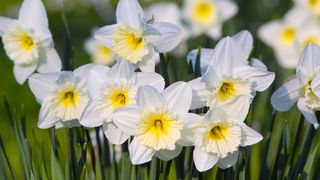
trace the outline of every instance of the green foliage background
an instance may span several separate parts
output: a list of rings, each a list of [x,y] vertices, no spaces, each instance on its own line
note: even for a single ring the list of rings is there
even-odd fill
[[[267,179],[315,179],[320,178],[320,150],[319,146],[320,130],[315,131],[301,116],[298,110],[294,108],[286,113],[275,113],[270,104],[270,97],[273,91],[278,87],[290,76],[294,74],[295,70],[287,70],[280,68],[275,59],[273,51],[256,38],[257,28],[262,24],[272,19],[281,18],[286,11],[294,4],[288,0],[234,0],[239,7],[239,13],[224,25],[223,36],[232,35],[243,29],[249,30],[255,37],[255,44],[252,56],[262,59],[266,63],[270,70],[276,72],[276,80],[268,90],[258,95],[253,103],[246,122],[261,133],[264,137],[263,141],[249,148],[243,148],[238,162],[235,167],[224,170],[213,169],[202,174],[195,171],[189,158],[192,148],[185,148],[182,155],[174,161],[164,162],[155,159],[149,164],[141,166],[131,166],[127,152],[123,152],[123,158],[119,164],[114,164],[112,160],[94,171],[89,162],[83,169],[84,141],[87,142],[88,152],[90,152],[90,143],[83,138],[88,131],[81,129],[61,129],[54,131],[58,154],[52,151],[52,140],[49,135],[55,130],[41,130],[37,128],[37,120],[40,107],[36,102],[26,82],[23,86],[18,85],[14,79],[12,70],[14,65],[5,54],[1,43],[0,54],[0,91],[2,95],[0,105],[0,135],[3,146],[0,152],[0,179],[6,178],[13,179],[55,179],[82,178],[89,179],[93,172],[97,178],[118,179],[167,178],[174,179],[178,177],[187,179],[196,178],[210,179],[214,178]],[[62,55],[69,52],[65,48],[67,38],[62,19],[65,14],[68,23],[70,34],[70,41],[72,45],[72,63],[74,68],[90,62],[90,58],[83,49],[83,41],[90,36],[91,28],[114,23],[114,12],[110,10],[105,12],[106,17],[102,18],[94,8],[85,6],[81,0],[67,0],[76,8],[62,12],[62,10],[48,12],[50,28],[52,32],[56,47],[62,59],[69,60]],[[179,80],[189,80],[195,76],[186,62],[185,57],[174,57],[169,54],[165,60],[170,83]],[[17,11],[23,1],[17,0],[0,0],[0,16],[17,17]],[[217,42],[204,36],[188,40],[189,50],[200,47],[213,47]],[[145,0],[140,2],[145,7],[159,1]],[[101,153],[101,161],[106,160],[106,153]],[[117,1],[113,0],[110,4],[114,10]],[[163,73],[161,66],[157,67],[158,72]],[[5,99],[9,102],[10,106],[5,106]],[[6,155],[11,165],[7,165]],[[10,174],[10,166],[15,173]],[[182,1],[178,0],[177,3],[181,5]],[[78,167],[73,168],[70,164]]]

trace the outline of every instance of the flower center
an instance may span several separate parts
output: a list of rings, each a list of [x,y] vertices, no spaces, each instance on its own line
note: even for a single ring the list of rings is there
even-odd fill
[[[112,54],[112,51],[108,48],[104,46],[101,46],[100,49],[100,53],[107,56]]]
[[[25,50],[27,51],[31,51],[34,47],[34,42],[32,38],[32,37],[25,33],[21,35],[19,39],[20,46]]]
[[[60,101],[63,105],[67,107],[70,106],[75,106],[78,100],[78,94],[74,91],[76,90],[65,90],[61,92],[60,93]]]
[[[130,61],[132,63],[136,63],[142,60],[143,57],[149,53],[149,48],[148,50],[147,44],[144,40],[142,32],[139,31],[131,28],[127,26],[122,26],[117,29],[116,29],[114,33],[113,46],[114,51],[121,57],[126,60]]]
[[[320,0],[309,0],[309,4],[312,10],[317,10],[320,6]]]
[[[115,90],[110,97],[111,102],[114,108],[115,109],[119,107],[127,105],[129,102],[129,95],[127,91],[125,90]]]
[[[227,128],[225,126],[221,125],[216,125],[218,126],[214,126],[209,132],[208,135],[210,139],[214,140],[218,140],[225,139],[227,132]]]
[[[290,44],[295,40],[296,36],[296,29],[292,27],[288,27],[284,29],[282,33],[282,41],[286,44]]]
[[[311,86],[312,80],[309,80],[305,86],[304,89],[305,87],[305,93],[308,97],[313,98],[316,96],[312,90]]]
[[[221,99],[226,99],[231,97],[235,94],[235,90],[234,83],[230,82],[223,82],[218,92],[218,97]]]
[[[196,4],[195,4],[194,8],[194,12],[195,20],[200,23],[204,25],[208,25],[214,22],[216,18],[216,9],[214,5],[211,2],[207,1],[202,1]]]

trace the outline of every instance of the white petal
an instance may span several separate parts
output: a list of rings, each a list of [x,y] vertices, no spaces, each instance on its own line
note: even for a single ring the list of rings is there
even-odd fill
[[[156,61],[159,61],[159,53],[154,52],[150,51],[150,53],[142,58],[142,59],[139,63],[138,65],[140,70],[143,72],[155,72],[155,69]]]
[[[124,107],[120,107],[115,110],[112,117],[113,118],[113,122],[123,131],[131,135],[133,135],[136,127],[139,120],[139,116],[140,116],[138,109],[136,106],[126,106]]]
[[[296,68],[299,62],[300,53],[295,46],[289,46],[291,47],[283,48],[276,48],[275,51],[276,56],[279,64],[280,66],[285,68],[292,69]]]
[[[208,29],[207,28],[206,34],[213,39],[217,39],[221,37],[222,31],[222,25],[220,24],[216,24],[216,25]]]
[[[141,19],[144,19],[145,17],[142,7],[140,5],[137,0],[120,0],[118,3],[117,7],[116,12],[117,23],[121,23],[127,25],[128,25],[132,28],[139,28],[141,24]]]
[[[192,91],[191,87],[187,83],[180,81],[172,84],[163,91],[163,94],[165,98],[168,103],[168,107],[175,111],[176,112],[182,112],[186,113],[188,112],[191,105],[192,97]]]
[[[28,78],[36,69],[37,68],[37,64],[26,65],[22,65],[16,64],[14,66],[14,73],[15,79],[16,79],[18,83],[22,85]]]
[[[201,77],[198,78],[188,82],[192,89],[192,101],[190,109],[192,109],[191,110],[200,108],[206,106],[208,97],[209,96],[209,92],[206,87],[206,85],[203,81],[202,83]]]
[[[48,50],[47,49],[46,53],[43,58],[39,61],[39,65],[37,71],[41,73],[47,73],[58,72],[60,71],[62,67],[61,60],[57,52],[54,48],[52,48]]]
[[[50,128],[51,127],[55,125],[60,119],[57,117],[55,115],[50,109],[51,105],[49,102],[50,102],[50,98],[46,98],[43,103],[40,110],[39,114],[38,127],[42,129]]]
[[[202,149],[195,147],[194,151],[193,152],[193,157],[195,165],[197,169],[197,170],[201,172],[206,171],[210,169],[217,163],[219,159],[217,155],[210,153],[208,153],[200,150]]]
[[[317,118],[314,111],[307,107],[303,99],[299,99],[299,100],[297,104],[297,105],[299,109],[306,119],[308,121],[312,124],[313,124],[316,129],[319,127],[319,122],[318,124]]]
[[[110,25],[104,26],[97,30],[94,34],[94,38],[102,43],[109,48],[112,48],[113,41],[113,37],[114,31],[119,25],[117,24],[113,24],[115,25]]]
[[[227,37],[226,37],[221,40],[220,40],[215,49],[215,52],[213,58],[213,66],[215,69],[219,69],[222,74],[225,75],[230,75],[236,67],[242,66],[247,64],[247,58],[244,54],[243,51],[238,43],[234,42],[233,38]]]
[[[235,40],[234,41],[240,44],[243,50],[245,57],[249,57],[250,54],[253,47],[253,39],[252,35],[249,31],[245,30],[242,30],[242,31],[231,37]]]
[[[28,82],[30,89],[36,98],[39,103],[42,104],[42,103],[46,97],[48,97],[51,92],[54,91],[57,85],[56,82],[57,81],[59,77],[59,73],[41,74],[36,73],[36,74],[31,75],[28,80]]]
[[[163,77],[159,74],[158,73],[146,72],[138,72],[137,75],[137,82],[136,86],[139,87],[146,85],[148,85],[154,87],[158,92],[162,92],[164,88],[165,84]]]
[[[233,16],[238,12],[238,8],[236,4],[234,2],[227,0],[217,0],[216,2],[219,10],[219,14],[220,18],[224,21],[229,19]]]
[[[250,62],[250,65],[257,68],[267,70],[267,66],[260,60],[255,58],[252,58]]]
[[[163,22],[156,22],[152,24],[153,28],[157,29],[160,34],[152,35],[148,35],[147,34],[146,39],[155,49],[155,51],[160,53],[167,52],[173,49],[180,43],[181,39],[181,31],[179,27],[175,25],[169,23]]]
[[[211,65],[212,66],[209,66],[206,73],[202,75],[202,81],[208,86],[215,86],[221,82],[223,80],[220,73],[220,70]]]
[[[249,127],[243,123],[242,122],[241,130],[242,128],[241,144],[240,144],[242,147],[251,145],[255,144],[259,142],[263,139],[262,135],[257,132],[253,129]]]
[[[304,50],[300,59],[299,62],[297,69],[297,77],[303,82],[307,81],[312,75],[317,72],[320,66],[320,60],[319,62],[320,56],[320,48],[318,45],[314,44],[309,44]]]
[[[192,146],[194,145],[195,135],[195,130],[194,132],[195,127],[199,126],[199,124],[201,124],[203,117],[193,113],[179,113],[178,115],[180,120],[182,121],[184,125],[182,130],[181,133],[181,139],[179,139],[177,143],[180,145],[185,146]]]
[[[41,0],[24,0],[24,1],[20,9],[19,16],[19,18],[18,19],[24,23],[27,24],[32,27],[37,26],[41,26],[48,27],[48,21],[45,8]]]
[[[105,118],[101,116],[101,111],[100,113],[99,108],[98,101],[94,99],[92,99],[86,108],[81,116],[80,120],[80,124],[86,127],[97,127],[102,125]]]
[[[260,27],[258,31],[258,35],[261,40],[265,43],[270,46],[274,46],[272,47],[278,46],[279,42],[278,38],[274,38],[278,36],[281,31],[281,30],[283,27],[282,22],[278,20],[274,21],[272,21],[265,24]]]
[[[219,160],[217,164],[221,169],[225,169],[230,167],[236,164],[238,157],[239,152],[238,150],[231,153],[228,153],[228,156]]]
[[[108,72],[110,68],[106,66],[100,65],[98,66],[94,66],[91,70],[90,68],[90,72],[88,72],[88,86],[90,95],[94,98],[96,97],[100,97],[100,91],[102,86],[109,81]]]
[[[155,153],[155,150],[152,149],[140,143],[138,139],[136,138],[135,137],[131,143],[130,142],[129,149],[130,157],[132,164],[136,165],[137,164],[142,164],[151,161],[152,157]]]
[[[109,70],[108,75],[110,79],[117,82],[118,81],[123,81],[130,82],[134,84],[136,83],[137,78],[135,73],[134,72],[134,66],[132,66],[129,62],[124,60],[119,60],[121,61],[117,61],[117,63]]]
[[[271,103],[273,107],[274,108],[279,111],[287,111],[296,103],[300,96],[300,91],[301,87],[299,80],[296,78],[294,78],[286,82],[278,89],[274,92],[271,98]]]
[[[12,27],[13,27],[17,24],[17,20],[5,17],[0,16],[0,36],[2,37],[6,32],[10,31]]]
[[[103,125],[103,127],[104,133],[110,143],[118,145],[120,145],[126,141],[130,136],[130,135],[126,133],[121,130],[113,123],[106,123],[106,121]]]
[[[166,161],[168,161],[176,157],[180,154],[182,150],[182,146],[176,145],[176,148],[173,150],[162,149],[156,152],[155,155],[160,159]]]
[[[201,74],[203,74],[207,71],[208,67],[212,64],[212,57],[214,53],[214,49],[202,48],[201,49],[200,64]],[[190,51],[187,56],[187,60],[192,62],[193,69],[195,72],[196,60],[198,52],[198,49],[193,49],[195,50]]]
[[[143,86],[139,88],[137,94],[137,103],[139,107],[140,108],[144,111],[149,109],[153,109],[167,107],[167,103],[164,97],[154,88],[150,86]]]
[[[221,105],[221,109],[222,107],[226,112],[228,115],[241,122],[242,122],[245,120],[249,110],[252,98],[249,96],[242,95],[235,98],[234,101],[232,101],[226,104]]]

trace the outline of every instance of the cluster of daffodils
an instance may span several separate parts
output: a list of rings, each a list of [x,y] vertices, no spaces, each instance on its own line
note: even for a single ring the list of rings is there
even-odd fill
[[[244,123],[251,103],[257,93],[266,90],[273,81],[275,76],[260,60],[248,57],[254,44],[250,32],[243,31],[232,37],[226,37],[219,41],[215,49],[202,49],[200,64],[202,76],[188,82],[177,81],[165,88],[165,82],[162,76],[154,71],[156,59],[159,53],[167,52],[175,48],[181,40],[181,30],[178,26],[168,22],[162,22],[153,16],[146,16],[137,0],[119,0],[116,13],[117,23],[100,28],[94,34],[95,40],[87,40],[87,46],[97,63],[84,65],[73,71],[61,71],[61,62],[54,48],[44,7],[40,0],[25,0],[21,8],[19,20],[0,17],[0,31],[7,54],[15,63],[15,74],[18,82],[22,83],[28,78],[29,87],[41,105],[38,123],[39,128],[84,126],[85,127],[102,127],[106,138],[113,144],[129,143],[130,158],[133,164],[141,164],[151,161],[153,155],[163,160],[169,160],[178,156],[184,146],[194,146],[193,157],[196,168],[200,171],[205,171],[217,164],[221,168],[228,168],[237,162],[239,147],[255,144],[262,140],[262,136]],[[211,35],[220,34],[220,23],[233,15],[237,9],[230,1],[208,0],[187,0],[186,5],[186,12],[190,21],[197,24],[195,32],[205,31],[211,25],[218,26],[207,32]],[[314,122],[311,110],[316,110],[320,107],[318,101],[318,79],[312,59],[317,58],[316,54],[311,53],[302,58],[311,60],[303,63],[298,71],[299,85],[292,85],[306,91],[303,95],[295,93],[293,100],[290,94],[283,101],[293,101],[299,98],[300,110]],[[194,50],[188,54],[188,60],[195,64],[198,51]],[[190,111],[199,108],[210,109],[204,114],[195,114]],[[223,12],[224,7],[233,12]],[[313,73],[309,77],[310,67]],[[314,50],[312,45],[310,52]],[[36,69],[38,73],[33,74]],[[282,91],[278,94],[283,95]]]
[[[283,18],[278,20],[274,20],[265,24],[260,27],[258,34],[261,40],[274,49],[278,62],[282,67],[287,68],[296,68],[299,61],[299,57],[306,45],[312,43],[320,45],[320,24],[318,20],[319,16],[320,2],[319,0],[295,0],[295,5],[285,14]]]

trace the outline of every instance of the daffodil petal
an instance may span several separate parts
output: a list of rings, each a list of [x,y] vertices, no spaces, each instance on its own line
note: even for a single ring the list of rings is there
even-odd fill
[[[138,72],[137,75],[137,81],[136,86],[139,87],[146,85],[148,85],[154,87],[158,92],[162,92],[164,89],[165,83],[163,78],[160,74],[151,72]]]
[[[7,32],[11,30],[11,28],[15,26],[18,22],[17,20],[5,17],[0,16],[0,35],[1,37]]]
[[[117,63],[109,70],[108,75],[110,79],[110,80],[119,81],[129,82],[133,84],[135,84],[137,80],[137,77],[135,73],[134,72],[134,68],[128,61],[120,60],[121,61],[117,61]]]
[[[312,124],[313,124],[316,129],[319,127],[319,124],[316,116],[314,111],[307,107],[303,99],[299,99],[297,105],[298,108],[301,112],[307,121],[308,121]]]
[[[238,12],[238,8],[236,4],[234,2],[227,0],[217,0],[216,3],[218,7],[218,9],[222,11],[219,11],[219,15],[221,19],[222,20],[224,21],[229,19],[233,16]]]
[[[242,31],[231,37],[235,40],[234,41],[240,44],[242,49],[243,49],[244,55],[244,56],[248,58],[250,54],[253,47],[253,38],[250,32],[246,30],[242,30]]]
[[[97,100],[93,99],[89,102],[89,104],[88,105],[82,114],[81,118],[80,119],[80,124],[86,127],[97,127],[102,125],[104,121],[107,121],[107,119],[101,116],[101,113],[99,109],[98,102]],[[110,115],[111,117],[111,114]]]
[[[164,97],[154,88],[150,86],[143,86],[139,88],[137,94],[137,103],[139,107],[140,108],[144,110],[160,108],[167,107],[167,103]]]
[[[297,67],[297,77],[301,80],[299,81],[303,82],[307,81],[311,73],[312,74],[313,74],[317,72],[320,66],[320,60],[319,62],[320,56],[320,47],[317,45],[313,44],[309,44],[304,50],[299,61],[299,63]]]
[[[259,28],[258,33],[259,38],[261,38],[267,45],[275,47],[276,46],[278,46],[279,40],[276,38],[274,37],[277,37],[279,32],[281,32],[282,26],[282,22],[278,20],[274,20],[276,21],[272,21],[263,25]]]
[[[117,23],[120,23],[128,25],[132,28],[139,28],[141,25],[141,19],[144,19],[145,17],[144,12],[137,0],[120,0],[118,3],[116,11],[116,15]]]
[[[139,119],[139,112],[137,106],[132,105],[130,106],[120,107],[114,111],[112,118],[117,127],[118,127],[123,131],[131,135],[135,134],[134,133],[134,131],[138,123]]]
[[[181,39],[181,31],[179,27],[170,23],[162,22],[156,22],[152,24],[152,27],[158,30],[160,34],[152,35],[148,35],[147,34],[146,39],[155,49],[155,51],[160,53],[167,52],[173,49],[180,43]]]
[[[14,66],[14,74],[15,78],[19,84],[23,84],[28,78],[36,69],[37,68],[37,64],[24,65],[16,64]]]
[[[238,152],[238,150],[231,153],[228,153],[228,156],[224,158],[220,159],[219,160],[217,164],[221,169],[225,169],[230,167],[236,164],[236,163],[238,159],[239,150]]]
[[[39,114],[38,127],[42,129],[50,128],[51,127],[55,125],[60,119],[57,117],[55,115],[50,109],[51,105],[52,104],[47,101],[50,101],[50,98],[46,98],[43,103],[40,110]]]
[[[294,79],[289,80],[286,82],[278,89],[274,92],[271,98],[271,103],[274,108],[279,111],[288,111],[298,100],[300,96],[300,92],[301,86],[299,80],[296,78],[292,78]]]
[[[47,50],[44,58],[39,61],[39,67],[38,65],[37,71],[41,73],[47,73],[58,72],[60,71],[62,67],[61,60],[57,52],[54,48],[50,48],[52,49]]]
[[[178,113],[179,118],[183,123],[184,124],[183,128],[181,132],[181,137],[177,142],[179,145],[184,146],[193,146],[194,144],[195,138],[195,133],[194,128],[201,124],[203,118],[197,114],[191,113]]]
[[[101,66],[96,66],[91,69],[88,76],[88,84],[89,92],[92,98],[95,98],[100,97],[102,88],[102,86],[106,84],[109,80],[108,72],[110,69],[109,67],[100,65]]]
[[[213,39],[217,39],[221,37],[222,29],[222,25],[220,24],[216,24],[216,25],[210,28],[206,31],[206,34]]]
[[[195,165],[197,169],[197,170],[201,172],[206,171],[210,169],[218,162],[219,158],[216,154],[209,153],[202,151],[201,150],[201,149],[196,147],[193,152],[193,157]]]
[[[156,151],[140,143],[138,139],[136,138],[135,137],[131,143],[130,142],[129,149],[130,157],[132,164],[136,165],[137,164],[142,164],[151,161],[152,157],[155,153]]]
[[[55,90],[56,86],[56,81],[59,77],[59,73],[42,74],[38,74],[38,73],[30,76],[28,82],[30,89],[35,96],[37,100],[41,105],[45,98],[49,96],[51,92]]]
[[[113,123],[108,123],[104,122],[103,125],[103,127],[104,133],[110,143],[118,145],[123,144],[130,136],[130,135],[126,133],[121,130]]]
[[[187,83],[180,81],[172,84],[163,91],[163,94],[165,98],[168,103],[168,107],[177,112],[182,112],[186,113],[188,112],[191,105],[192,97],[192,91],[191,87]]]
[[[170,150],[162,149],[156,152],[155,155],[156,156],[160,159],[164,161],[168,161],[176,157],[180,154],[182,150],[182,146],[176,145],[176,148],[174,150]]]
[[[257,143],[263,139],[262,135],[257,132],[253,129],[249,127],[243,123],[242,122],[241,130],[242,128],[241,144],[240,144],[242,147],[252,145]]]
[[[200,77],[188,82],[192,89],[192,102],[190,108],[191,110],[200,108],[206,106],[207,102],[207,98],[208,98],[210,92],[207,90],[206,85],[201,79],[201,77]]]
[[[114,31],[118,28],[119,24],[112,24],[114,25],[110,25],[104,26],[97,30],[94,34],[94,38],[102,43],[109,48],[112,48],[113,40]]]
[[[212,57],[214,53],[214,49],[202,48],[201,49],[200,64],[201,74],[203,74],[207,71],[208,67],[212,64]],[[187,60],[192,62],[193,68],[193,69],[195,72],[196,60],[198,52],[198,49],[193,49],[195,50],[190,51],[187,56]]]

